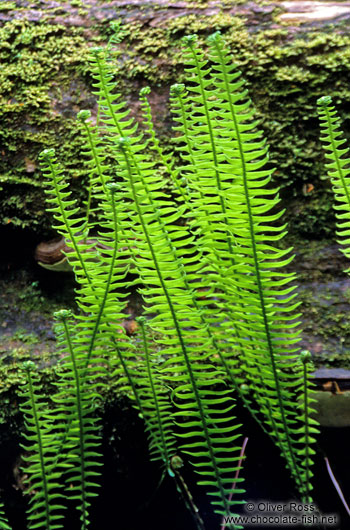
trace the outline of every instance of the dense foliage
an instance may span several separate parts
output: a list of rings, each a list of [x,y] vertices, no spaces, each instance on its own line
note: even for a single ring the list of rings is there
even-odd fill
[[[72,195],[52,148],[41,153],[48,205],[55,220],[54,227],[65,237],[70,250],[67,255],[77,278],[78,315],[64,309],[55,314],[60,324],[59,343],[62,357],[53,408],[48,407],[32,362],[24,365],[26,380],[22,393],[27,432],[23,446],[27,453],[28,493],[32,493],[28,515],[28,528],[63,528],[63,510],[68,500],[77,505],[83,530],[89,527],[89,505],[98,485],[101,447],[96,409],[107,372],[114,373],[142,416],[149,439],[151,459],[159,461],[164,472],[179,481],[178,459],[189,459],[219,518],[232,516],[237,504],[242,504],[241,467],[242,426],[235,420],[235,400],[239,398],[278,447],[302,500],[311,501],[312,445],[318,424],[309,416],[312,412],[312,390],[308,377],[309,354],[299,352],[294,276],[282,269],[292,258],[290,249],[281,250],[278,246],[286,231],[280,220],[278,191],[272,185],[267,146],[254,118],[254,111],[239,71],[233,63],[221,35],[217,32],[208,39],[210,58],[206,60],[194,34],[183,39],[187,84],[172,85],[171,106],[175,121],[175,148],[181,159],[164,152],[154,132],[147,88],[140,92],[145,133],[140,130],[117,90],[108,48],[92,50],[91,67],[99,109],[96,126],[87,110],[77,115],[84,141],[83,154],[90,183],[84,210]],[[144,302],[144,313],[138,320],[140,334],[133,341],[123,329],[128,292],[138,286]],[[169,193],[164,193],[163,180],[164,171],[173,185]],[[242,528],[239,523],[229,522],[227,527]],[[198,529],[203,523],[196,518]]]

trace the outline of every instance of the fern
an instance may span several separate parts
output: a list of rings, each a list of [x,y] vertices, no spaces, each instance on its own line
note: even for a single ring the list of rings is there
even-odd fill
[[[26,472],[29,476],[30,485],[26,492],[30,495],[30,507],[28,511],[28,529],[43,528],[50,530],[58,529],[63,527],[61,520],[63,507],[62,502],[64,497],[61,490],[60,479],[63,472],[56,466],[57,444],[57,437],[60,433],[61,422],[53,422],[53,418],[48,413],[48,406],[40,397],[42,393],[38,385],[38,377],[35,373],[36,367],[33,362],[29,361],[23,365],[26,375],[27,381],[20,395],[26,399],[20,408],[25,415],[25,420],[27,431],[25,438],[27,443],[22,445],[29,455],[23,457],[27,463]]]
[[[154,129],[147,88],[140,91],[143,131],[132,117],[114,81],[110,47],[92,49],[91,63],[94,91],[99,103],[97,126],[92,125],[89,110],[78,113],[78,123],[85,142],[82,155],[89,181],[87,202],[82,209],[73,197],[53,149],[41,153],[41,165],[45,177],[48,208],[53,214],[55,228],[65,237],[69,250],[66,255],[76,275],[77,315],[63,310],[55,315],[60,322],[59,346],[63,356],[53,411],[47,411],[35,388],[35,379],[28,367],[24,411],[27,417],[29,450],[39,450],[30,457],[29,475],[36,491],[29,516],[33,527],[60,528],[63,506],[55,501],[63,496],[74,502],[80,513],[82,530],[88,530],[90,502],[97,492],[101,453],[100,426],[95,412],[101,401],[101,392],[110,372],[118,379],[119,388],[128,394],[144,422],[152,460],[161,462],[163,477],[167,471],[183,492],[194,515],[197,510],[176,463],[189,459],[219,518],[231,516],[244,491],[237,473],[241,466],[241,429],[234,412],[236,394],[279,448],[304,500],[310,501],[314,436],[318,427],[311,417],[313,399],[306,356],[299,356],[294,276],[282,270],[292,259],[291,250],[277,248],[286,231],[280,220],[278,190],[272,188],[267,145],[260,132],[239,71],[233,64],[220,33],[215,33],[209,40],[209,61],[197,46],[195,35],[184,38],[187,85],[173,85],[170,99],[175,122],[175,153],[164,153]],[[144,301],[144,314],[138,319],[139,333],[133,341],[123,329],[128,293],[138,287]],[[164,171],[172,184],[171,192],[164,190]],[[197,528],[203,528],[202,518],[196,514]]]
[[[0,530],[12,530],[10,524],[9,526],[8,520],[5,513],[3,502],[0,499]]]
[[[172,101],[180,126],[183,157],[186,162],[184,169],[191,190],[192,210],[196,213],[191,226],[202,238],[201,244],[207,252],[207,272],[208,284],[216,286],[217,307],[222,311],[222,328],[226,329],[234,323],[234,333],[224,337],[232,346],[232,352],[223,352],[220,358],[230,378],[237,378],[237,366],[231,353],[238,355],[250,384],[257,407],[247,404],[255,414],[258,409],[264,414],[266,427],[280,449],[301,493],[305,494],[301,466],[297,450],[297,440],[294,434],[295,414],[293,399],[295,382],[289,371],[297,361],[298,332],[293,330],[297,324],[293,313],[298,304],[293,302],[295,286],[289,285],[295,275],[283,273],[279,269],[291,261],[290,250],[279,250],[273,246],[273,241],[279,241],[285,233],[283,226],[279,227],[273,225],[283,213],[268,213],[277,206],[276,190],[268,188],[272,172],[266,165],[268,160],[265,142],[256,128],[252,108],[239,73],[231,61],[220,34],[216,33],[209,40],[212,64],[211,70],[200,49],[196,48],[194,35],[186,38],[187,49],[185,59],[190,77],[187,89],[192,95],[176,90],[177,101]]]
[[[106,220],[104,233],[99,242],[107,242],[103,247],[103,257],[86,239],[86,233],[81,227],[87,227],[85,219],[75,215],[79,212],[74,206],[74,201],[69,201],[66,186],[62,181],[62,174],[53,159],[53,152],[43,152],[44,167],[54,191],[48,202],[54,205],[53,209],[60,228],[68,235],[71,248],[69,259],[75,270],[80,289],[77,300],[82,314],[76,316],[76,322],[72,327],[68,325],[68,316],[63,312],[57,315],[62,321],[63,329],[62,342],[63,350],[66,354],[65,371],[59,384],[61,390],[54,400],[61,406],[62,412],[68,419],[64,443],[68,450],[67,460],[73,464],[71,473],[67,476],[69,497],[78,501],[78,507],[81,513],[82,526],[84,530],[88,527],[88,516],[89,498],[95,495],[93,477],[98,474],[99,445],[96,420],[94,416],[94,403],[100,401],[100,397],[93,385],[104,373],[104,367],[108,361],[105,356],[110,344],[109,338],[112,333],[111,319],[124,319],[125,294],[119,293],[117,297],[113,291],[116,280],[120,284],[127,271],[126,266],[114,267],[118,250],[117,215],[114,199],[114,190],[105,198],[104,211]],[[116,327],[112,330],[114,336]]]
[[[152,112],[147,96],[150,92],[150,87],[147,86],[141,89],[140,94],[141,107],[143,112],[143,123],[149,138],[147,145],[149,149],[155,152],[158,159],[164,168],[172,183],[173,187],[181,198],[186,201],[186,193],[183,185],[179,180],[178,171],[175,166],[175,161],[170,154],[166,155],[163,150],[154,130]]]
[[[237,188],[222,194],[225,200],[224,221],[232,214],[232,232],[236,249],[233,253],[236,281],[240,287],[238,295],[246,308],[253,312],[255,333],[250,330],[248,337],[254,345],[254,350],[247,351],[258,374],[259,398],[268,424],[302,493],[303,487],[292,434],[295,414],[291,397],[294,384],[288,372],[289,365],[296,361],[294,354],[297,350],[293,346],[298,340],[299,332],[285,333],[286,328],[292,329],[296,326],[295,315],[288,316],[298,307],[293,302],[295,286],[287,286],[295,276],[278,270],[291,261],[290,250],[278,250],[269,243],[282,239],[284,227],[271,225],[284,213],[270,214],[280,200],[273,196],[275,190],[267,189],[272,173],[266,166],[268,161],[266,143],[256,129],[251,103],[244,91],[240,91],[242,84],[236,69],[232,64],[220,34],[216,33],[210,39],[210,44],[217,88],[213,92],[219,101],[218,107],[224,141],[221,150],[227,163],[219,164],[225,176],[230,169],[226,166],[231,164],[231,173],[235,178]],[[245,326],[251,326],[252,321],[245,316]],[[268,395],[273,388],[274,397]],[[286,297],[281,301],[280,296]]]
[[[142,389],[143,412],[147,426],[146,430],[150,431],[151,436],[150,443],[150,452],[153,459],[156,460],[160,459],[164,464],[169,474],[174,477],[174,472],[172,469],[172,459],[175,453],[175,445],[176,441],[173,432],[173,425],[171,419],[171,403],[169,397],[169,389],[164,386],[161,381],[154,366],[150,353],[147,337],[147,323],[145,317],[138,317],[137,321],[141,327],[141,331],[147,378],[143,379],[139,378],[138,383]]]
[[[320,119],[321,135],[321,139],[325,152],[325,158],[331,161],[326,165],[331,182],[335,200],[334,207],[336,213],[338,242],[343,246],[342,251],[347,258],[350,258],[350,240],[349,236],[350,222],[350,171],[349,167],[350,160],[349,151],[341,128],[341,123],[339,117],[335,108],[332,104],[332,100],[330,96],[325,96],[318,99],[318,110]]]
[[[191,200],[187,202],[189,213],[189,221],[192,232],[196,234],[198,253],[203,264],[201,281],[196,295],[202,310],[201,314],[203,319],[209,320],[211,324],[209,328],[215,335],[213,342],[215,346],[215,355],[219,358],[232,385],[239,394],[245,405],[256,419],[256,414],[246,393],[241,391],[241,386],[244,382],[242,375],[243,363],[246,362],[244,352],[239,343],[239,333],[236,316],[232,302],[232,295],[228,295],[225,285],[221,281],[218,289],[218,270],[230,272],[229,264],[217,265],[219,246],[221,251],[228,246],[232,248],[226,235],[224,241],[219,243],[216,236],[214,247],[212,236],[208,237],[214,219],[218,220],[219,212],[213,213],[213,198],[218,193],[214,182],[207,198],[199,183],[200,175],[207,170],[211,149],[207,149],[204,160],[200,160],[201,153],[195,150],[198,144],[196,134],[191,129],[191,113],[193,104],[184,85],[176,84],[171,89],[171,101],[175,119],[181,124],[174,128],[184,134],[175,140],[184,144],[179,149],[186,164],[182,169],[182,181],[187,181],[187,194],[191,190]],[[213,327],[214,315],[213,306],[217,306],[217,324],[220,328]],[[231,306],[221,299],[224,295],[226,300],[231,299]],[[208,178],[203,185],[208,192]],[[205,291],[205,299],[200,294],[200,289]],[[216,229],[220,226],[218,222],[214,222]],[[207,205],[209,196],[211,205]],[[226,321],[219,315],[225,315]],[[220,329],[219,337],[216,329]],[[215,161],[211,160],[214,168]],[[208,307],[207,313],[204,307]],[[193,200],[198,197],[198,201]],[[222,303],[218,303],[219,298]]]
[[[106,183],[109,181],[105,174],[109,167],[105,162],[106,156],[102,148],[99,144],[98,133],[97,128],[92,126],[88,120],[91,116],[91,112],[87,110],[83,110],[78,113],[77,118],[86,143],[83,154],[85,159],[85,164],[89,176],[88,197],[86,205],[86,226],[81,230],[84,231],[93,229],[95,224],[98,224],[98,218],[103,216],[103,212],[99,211],[96,205],[93,210],[92,205],[93,198],[100,197],[102,193],[107,194]]]
[[[208,363],[208,333],[199,313],[192,308],[193,295],[186,280],[186,268],[193,268],[194,258],[190,252],[192,238],[188,236],[186,228],[176,225],[176,220],[180,218],[182,211],[174,208],[161,191],[162,182],[155,177],[154,164],[145,153],[141,135],[136,135],[136,125],[130,120],[125,120],[128,112],[123,109],[123,103],[114,103],[118,97],[111,82],[106,83],[108,65],[99,50],[95,55],[97,67],[94,71],[99,75],[98,86],[105,116],[100,117],[108,130],[108,138],[119,164],[118,176],[122,179],[119,205],[127,203],[129,216],[124,231],[131,230],[132,237],[137,238],[137,254],[133,256],[135,265],[144,286],[141,291],[149,307],[148,313],[156,311],[156,315],[149,324],[162,333],[162,355],[170,357],[162,369],[168,373],[177,372],[173,380],[177,382],[176,396],[179,401],[178,407],[183,408],[182,399],[186,402],[187,415],[193,417],[195,421],[178,422],[189,432],[179,434],[185,440],[191,437],[196,441],[190,444],[184,442],[182,449],[188,451],[194,459],[197,452],[201,452],[201,462],[193,463],[205,478],[200,482],[217,489],[211,493],[218,497],[214,502],[219,514],[229,514],[231,504],[227,502],[229,491],[225,484],[232,483],[232,479],[226,478],[226,474],[234,474],[235,468],[223,466],[234,461],[239,457],[222,455],[228,451],[239,452],[239,446],[231,445],[237,439],[236,427],[232,427],[232,434],[219,439],[220,434],[229,433],[232,419],[228,413],[232,407],[227,390],[214,393],[207,390],[208,380],[213,384],[220,382],[221,378],[215,367]],[[182,411],[178,416],[184,416]]]
[[[300,353],[300,365],[296,367],[299,377],[299,381],[300,389],[298,393],[299,397],[298,404],[299,411],[298,418],[301,423],[300,429],[295,432],[301,434],[298,443],[301,444],[298,454],[302,459],[301,463],[302,469],[302,479],[304,486],[304,491],[303,500],[307,503],[312,502],[312,497],[311,493],[313,488],[311,480],[314,474],[311,469],[313,462],[313,455],[316,453],[312,446],[316,441],[314,435],[319,434],[318,423],[314,418],[316,412],[312,405],[317,400],[312,396],[313,392],[313,386],[310,377],[313,367],[311,360],[311,353],[305,350]]]
[[[66,478],[68,496],[78,502],[83,529],[88,528],[88,516],[89,498],[95,495],[93,490],[96,485],[92,479],[98,474],[99,445],[96,420],[94,416],[94,403],[101,399],[92,384],[104,374],[103,368],[106,364],[106,352],[109,346],[108,338],[111,334],[111,317],[122,320],[125,296],[121,292],[117,298],[112,293],[117,277],[119,284],[125,273],[125,267],[114,267],[118,248],[117,225],[117,214],[112,193],[105,199],[104,210],[107,226],[101,241],[109,243],[103,246],[103,257],[86,239],[87,224],[85,219],[77,215],[78,209],[74,207],[74,201],[68,200],[69,193],[65,191],[66,187],[62,180],[62,173],[53,158],[53,152],[44,152],[42,156],[44,170],[49,178],[53,190],[52,197],[47,200],[53,207],[59,228],[68,240],[71,247],[69,259],[74,268],[80,287],[78,302],[82,314],[76,317],[76,322],[71,328],[68,324],[68,315],[62,311],[58,316],[62,321],[63,330],[62,341],[62,348],[66,355],[65,365],[66,369],[59,384],[62,389],[55,398],[56,403],[61,406],[61,414],[68,419],[63,446],[68,450],[67,461],[72,464],[72,470]]]
[[[65,461],[68,467],[65,476],[67,497],[77,501],[77,507],[80,512],[81,526],[82,530],[86,530],[89,524],[88,511],[90,504],[90,498],[96,495],[95,489],[98,485],[94,481],[96,476],[100,474],[97,470],[97,466],[101,465],[99,447],[100,445],[97,420],[94,416],[96,401],[101,399],[97,391],[92,389],[87,379],[86,356],[81,354],[81,349],[75,345],[69,326],[70,313],[64,310],[56,313],[56,318],[61,321],[63,334],[62,341],[66,346],[69,356],[65,361],[65,369],[62,373],[58,391],[54,398],[59,408],[55,415],[56,421],[68,422],[63,448],[66,452]],[[76,334],[75,341],[80,336]]]

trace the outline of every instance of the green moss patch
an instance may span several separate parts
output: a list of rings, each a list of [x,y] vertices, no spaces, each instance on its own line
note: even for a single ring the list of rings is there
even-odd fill
[[[81,100],[90,97],[80,80],[85,75],[88,51],[86,42],[80,29],[66,29],[62,26],[42,23],[35,24],[22,20],[14,20],[5,24],[0,30],[0,62],[4,65],[0,72],[0,146],[0,183],[2,194],[0,201],[0,223],[42,230],[49,227],[49,222],[44,212],[41,176],[37,166],[37,155],[42,148],[55,145],[59,150],[61,159],[66,162],[72,178],[76,178],[82,175],[78,157],[80,142],[76,137],[74,121],[74,110]]]
[[[71,2],[71,12],[63,12],[59,7],[42,9],[36,21],[12,18],[0,28],[0,60],[3,66],[0,73],[0,224],[26,227],[44,236],[50,228],[51,218],[45,213],[41,176],[37,166],[37,156],[40,149],[55,146],[76,194],[83,200],[85,179],[80,152],[80,139],[74,123],[76,112],[82,108],[94,108],[95,99],[92,95],[87,63],[89,46],[108,42],[113,32],[110,21],[123,20],[124,41],[112,56],[122,91],[137,113],[137,94],[142,85],[151,84],[153,95],[151,101],[161,135],[171,138],[171,118],[165,110],[169,85],[182,79],[183,69],[180,52],[182,36],[187,33],[198,33],[201,41],[214,30],[221,30],[231,47],[233,59],[242,69],[271,149],[271,163],[276,167],[275,180],[282,188],[281,196],[288,206],[291,230],[303,237],[325,237],[334,229],[327,182],[320,180],[324,173],[324,161],[318,137],[318,124],[316,114],[316,99],[322,95],[331,94],[345,121],[345,129],[349,123],[349,99],[348,74],[350,63],[350,39],[341,23],[310,32],[301,27],[277,24],[277,9],[260,3],[266,14],[250,16],[239,15],[240,2],[223,2],[220,8],[207,2],[189,3],[186,9],[172,9],[161,4],[134,7],[105,2],[89,2],[82,6],[77,2]],[[24,8],[16,7],[14,15]],[[9,3],[8,12],[15,8]],[[105,18],[96,16],[101,12]]]

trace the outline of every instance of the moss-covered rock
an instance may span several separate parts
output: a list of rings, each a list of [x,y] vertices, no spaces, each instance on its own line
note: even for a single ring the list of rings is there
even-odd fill
[[[303,235],[320,237],[332,230],[332,216],[327,186],[320,178],[324,172],[316,113],[316,100],[320,95],[331,93],[347,124],[349,115],[347,103],[349,99],[348,74],[350,63],[350,38],[346,33],[347,19],[346,12],[334,20],[281,21],[288,2],[213,2],[175,1],[171,3],[158,0],[153,2],[120,0],[102,1],[95,0],[62,2],[54,1],[33,6],[22,0],[2,3],[0,13],[0,61],[3,66],[0,73],[0,187],[0,225],[27,227],[42,235],[49,230],[51,220],[44,210],[41,176],[37,166],[37,154],[42,148],[54,145],[79,198],[84,197],[84,171],[80,156],[80,139],[73,120],[80,108],[93,108],[95,104],[87,63],[89,47],[98,43],[105,45],[113,32],[111,22],[123,20],[124,41],[120,46],[115,68],[122,90],[136,113],[138,90],[147,83],[152,86],[152,103],[158,131],[167,140],[171,133],[171,123],[166,104],[169,85],[183,76],[180,39],[186,33],[198,33],[203,44],[207,33],[220,29],[231,47],[234,60],[238,63],[244,74],[270,144],[272,162],[276,168],[275,179],[282,187],[282,198],[290,204],[291,229]]]

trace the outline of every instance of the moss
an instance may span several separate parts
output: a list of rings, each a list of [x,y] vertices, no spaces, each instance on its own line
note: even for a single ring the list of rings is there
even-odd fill
[[[222,30],[231,48],[234,59],[244,74],[264,130],[271,146],[271,162],[277,169],[274,180],[282,186],[282,198],[291,205],[291,228],[302,235],[322,237],[333,229],[328,185],[319,179],[324,172],[323,157],[318,139],[318,123],[316,113],[316,101],[319,96],[330,93],[348,125],[349,121],[347,102],[350,97],[348,74],[350,59],[350,39],[341,25],[307,33],[290,31],[288,24],[274,29],[274,13],[270,13],[259,26],[248,26],[243,17],[232,16],[225,8],[223,1],[221,12],[208,15],[207,2],[192,2],[193,13],[170,15],[161,5],[152,8],[157,24],[148,24],[142,19],[129,21],[128,10],[120,9],[125,39],[114,57],[116,61],[115,73],[128,100],[134,101],[140,87],[149,84],[166,99],[166,92],[170,84],[183,78],[183,66],[180,39],[186,33],[198,33],[200,42],[204,45],[206,35],[215,30]],[[37,167],[37,154],[44,147],[55,146],[79,197],[84,197],[84,173],[80,157],[80,140],[74,124],[75,113],[81,108],[94,108],[94,99],[89,90],[90,79],[87,70],[88,46],[97,42],[106,42],[112,34],[110,23],[102,21],[87,29],[50,23],[50,15],[66,16],[57,4],[54,8],[47,10],[47,21],[31,22],[21,19],[6,22],[0,30],[0,60],[3,66],[0,75],[0,145],[0,187],[2,191],[0,202],[0,224],[11,224],[43,233],[49,229],[51,220],[44,211],[40,172]],[[170,120],[166,116],[160,133],[167,139],[170,135]],[[302,192],[305,184],[315,188],[311,199]],[[83,2],[73,0],[72,8],[83,9]],[[302,212],[296,220],[295,208]],[[313,228],[307,229],[309,219]],[[226,7],[232,7],[231,0]]]
[[[286,213],[286,217],[289,221],[288,228],[291,233],[298,234],[298,236],[307,240],[310,239],[335,238],[335,216],[333,208],[333,195],[329,192],[319,193],[316,191],[309,197],[303,197],[290,202]]]
[[[1,122],[0,139],[1,148],[0,157],[0,185],[2,189],[2,197],[0,201],[0,223],[42,230],[49,227],[49,222],[43,208],[43,198],[40,192],[41,184],[41,176],[37,166],[37,155],[43,146],[57,146],[73,177],[82,175],[78,158],[80,142],[75,132],[75,126],[71,116],[64,113],[65,98],[74,90],[74,101],[79,105],[79,95],[76,94],[79,87],[79,79],[86,71],[88,48],[80,29],[67,30],[62,26],[43,23],[33,24],[23,20],[15,20],[5,24],[0,30],[0,62],[4,65],[0,73],[0,118]]]
[[[12,1],[3,1],[0,6],[0,12],[3,11],[8,11],[16,8],[16,2]]]
[[[350,323],[349,319],[350,299],[350,282],[348,276],[344,271],[348,266],[348,261],[341,252],[339,245],[330,243],[328,239],[309,241],[306,246],[300,239],[293,242],[290,238],[288,244],[295,243],[296,258],[290,266],[290,271],[297,271],[298,296],[302,334],[300,347],[312,351],[313,360],[316,368],[323,367],[333,367],[350,368]]]

